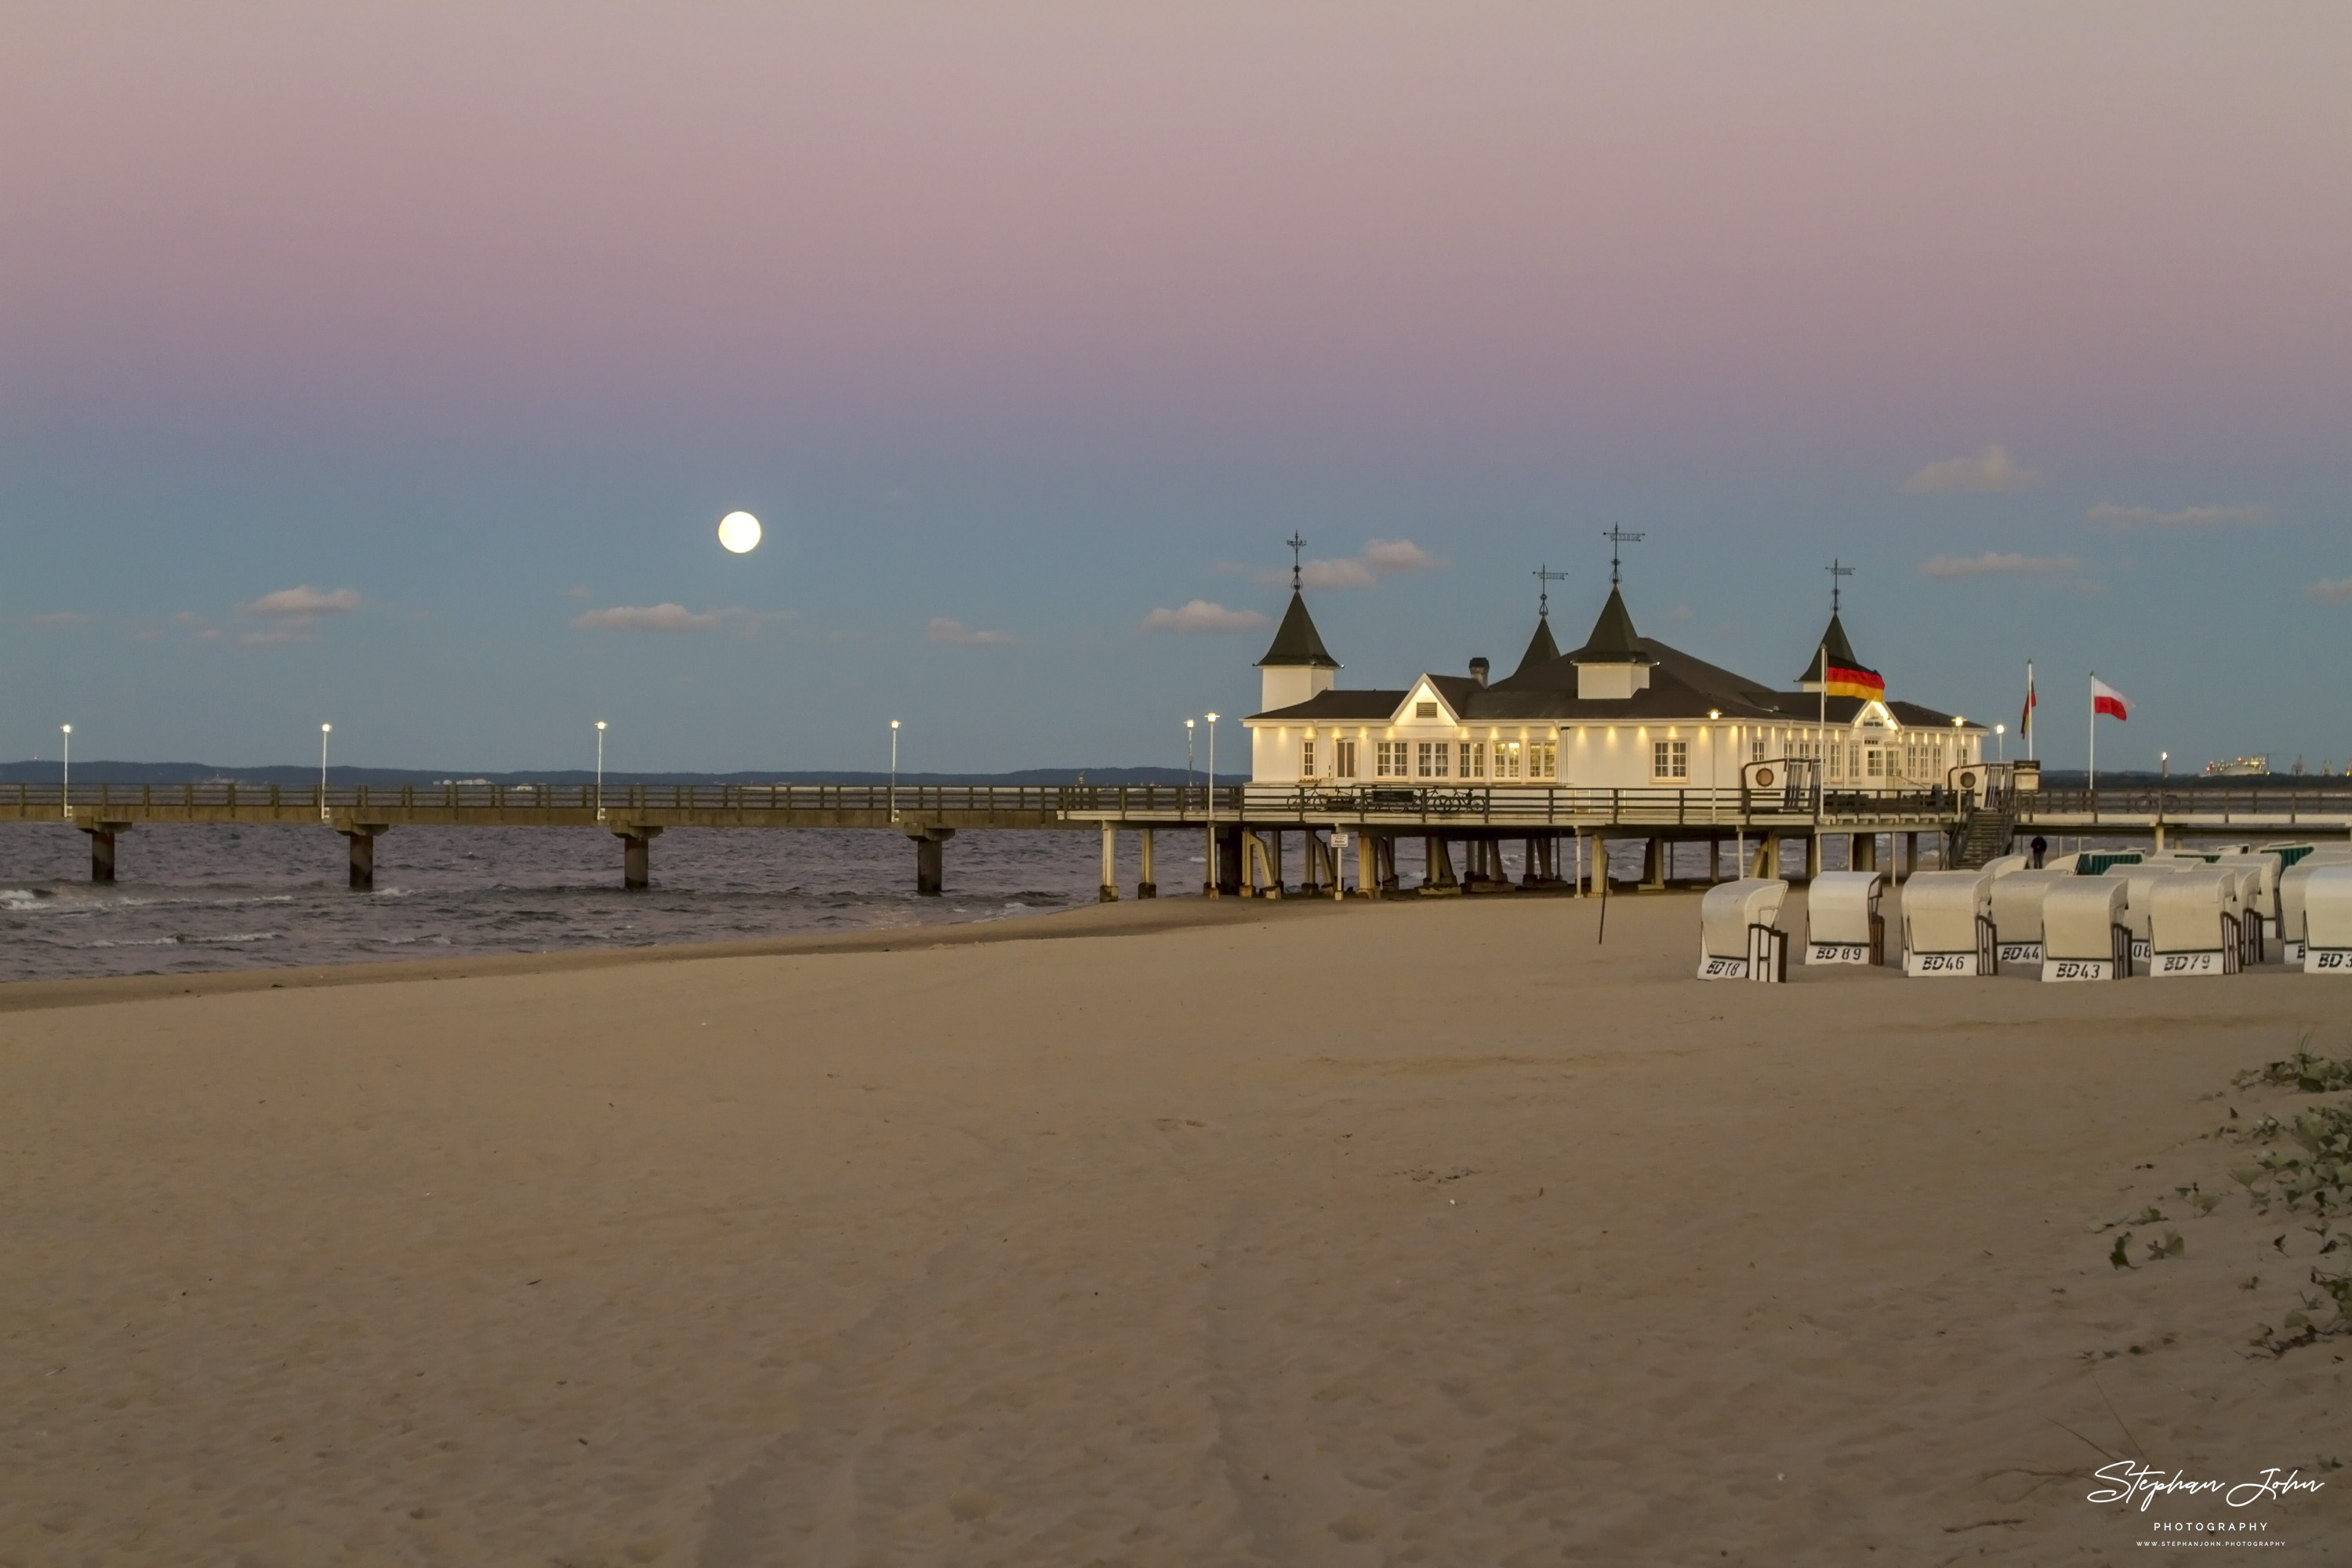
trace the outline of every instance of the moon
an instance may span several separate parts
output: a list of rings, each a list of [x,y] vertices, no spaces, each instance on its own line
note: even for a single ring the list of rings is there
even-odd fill
[[[748,553],[761,542],[761,528],[758,519],[749,512],[738,510],[727,514],[719,524],[718,536],[724,548],[734,553]]]

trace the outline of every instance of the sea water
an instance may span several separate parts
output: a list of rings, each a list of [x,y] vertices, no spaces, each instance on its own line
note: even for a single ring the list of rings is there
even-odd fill
[[[474,953],[646,946],[948,922],[1012,920],[1096,900],[1101,843],[1094,831],[961,832],[945,845],[945,896],[918,897],[914,846],[896,830],[669,830],[652,841],[652,887],[623,889],[621,842],[605,831],[530,828],[400,828],[377,837],[374,890],[349,889],[346,841],[324,828],[282,826],[145,826],[118,837],[116,883],[89,882],[88,837],[68,826],[0,826],[0,981],[316,964]],[[1156,869],[1172,891],[1199,889],[1202,847],[1160,835]],[[1134,836],[1122,835],[1119,876],[1134,881]]]

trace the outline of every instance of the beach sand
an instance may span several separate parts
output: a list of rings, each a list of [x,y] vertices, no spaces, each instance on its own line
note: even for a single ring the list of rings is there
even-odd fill
[[[792,952],[9,987],[1,994],[0,1563],[910,1564],[2117,1562],[2161,1520],[2264,1521],[2288,1563],[2352,1555],[2350,1339],[2250,1355],[2249,1331],[2294,1309],[2320,1243],[2298,1215],[2256,1215],[2225,1174],[2244,1152],[2201,1135],[2295,1098],[2229,1087],[2231,1074],[2296,1047],[2345,1051],[2352,989],[2290,973],[2073,987],[1811,971],[1785,988],[1696,983],[1696,898],[1613,899],[1601,947],[1594,902],[1549,899],[1128,905],[973,935],[935,931]],[[2144,1515],[2084,1501],[2097,1467],[2138,1459],[2232,1482],[2294,1467],[2327,1488],[2247,1509],[2167,1498]],[[2170,1205],[2111,1265],[2116,1217]],[[2231,1195],[2200,1218],[2173,1194],[2190,1183]]]

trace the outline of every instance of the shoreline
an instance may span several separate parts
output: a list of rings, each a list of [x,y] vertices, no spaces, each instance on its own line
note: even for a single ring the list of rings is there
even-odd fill
[[[553,973],[693,961],[834,953],[862,953],[1018,942],[1118,937],[1258,920],[1309,918],[1347,907],[1330,899],[1245,900],[1181,897],[1087,905],[1006,920],[884,927],[865,931],[705,942],[655,943],[624,948],[576,948],[434,959],[358,960],[334,964],[0,982],[0,1015],[184,996]]]

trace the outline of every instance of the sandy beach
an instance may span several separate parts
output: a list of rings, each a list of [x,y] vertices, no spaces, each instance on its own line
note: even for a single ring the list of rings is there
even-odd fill
[[[730,950],[0,987],[0,1121],[7,1266],[0,1271],[0,1563],[997,1564],[2121,1562],[2163,1521],[2263,1521],[2280,1563],[2352,1555],[2352,1338],[2256,1352],[2249,1335],[2295,1310],[2322,1241],[2301,1215],[2257,1215],[2227,1173],[2244,1152],[2206,1134],[2299,1101],[2231,1076],[2297,1047],[2346,1053],[2352,990],[2273,969],[2227,980],[2062,986],[1814,971],[1780,988],[1694,982],[1696,897],[1612,900],[1604,947],[1589,900],[1128,904],[1005,927]],[[2123,1461],[2237,1482],[2291,1468],[2326,1487],[2241,1509],[2168,1496],[2143,1513],[2084,1500]]]

